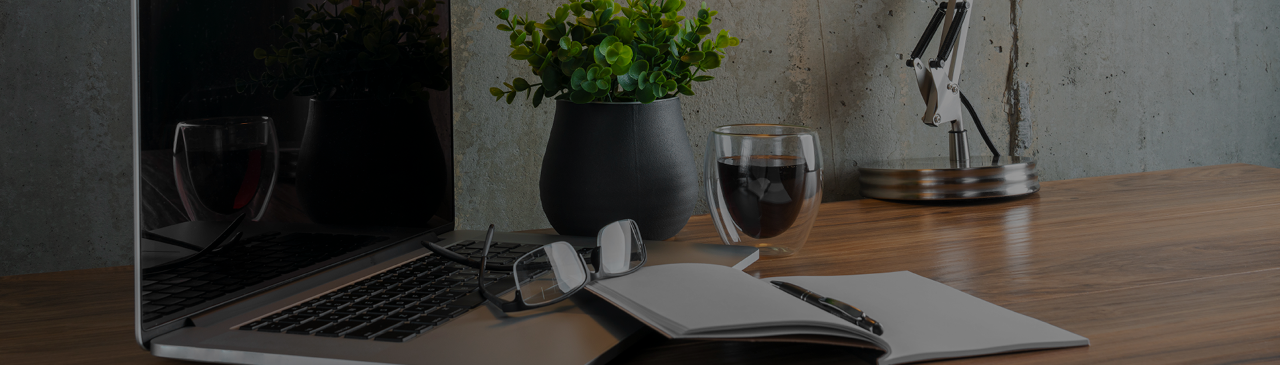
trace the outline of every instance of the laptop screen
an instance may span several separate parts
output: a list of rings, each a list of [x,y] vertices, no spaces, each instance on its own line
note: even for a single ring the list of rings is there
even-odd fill
[[[377,1],[329,0],[135,0],[135,108],[138,296],[140,333],[180,324],[182,319],[341,263],[420,233],[451,231],[453,219],[449,23],[448,2],[404,0]]]

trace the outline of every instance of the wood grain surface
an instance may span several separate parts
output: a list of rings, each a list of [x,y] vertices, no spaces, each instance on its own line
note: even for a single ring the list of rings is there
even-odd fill
[[[1029,315],[1089,338],[1092,346],[979,357],[944,362],[961,364],[1232,363],[1280,363],[1280,169],[1236,164],[1048,182],[1040,192],[1024,198],[964,203],[922,204],[867,200],[823,204],[811,236],[799,254],[788,258],[762,260],[746,270],[762,277],[793,275],[842,275],[909,270],[1023,314]],[[173,364],[181,362],[153,358],[134,343],[132,328],[131,267],[0,277],[0,363],[92,363]],[[652,334],[614,360],[612,364],[865,364],[872,360],[865,351],[822,345],[731,342],[669,341]],[[721,242],[708,216],[698,216],[674,239],[717,244]]]

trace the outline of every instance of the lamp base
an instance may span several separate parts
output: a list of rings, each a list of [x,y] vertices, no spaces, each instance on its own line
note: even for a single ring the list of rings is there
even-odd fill
[[[895,200],[958,200],[1011,197],[1029,195],[1039,190],[1040,186],[1036,170],[1036,163],[1033,158],[1013,156],[988,157],[974,156],[967,162],[956,162],[944,157],[878,161],[859,166],[861,189],[862,196],[880,199]]]

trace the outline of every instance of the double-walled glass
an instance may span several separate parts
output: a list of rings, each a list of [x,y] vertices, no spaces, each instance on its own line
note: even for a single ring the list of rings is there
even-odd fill
[[[261,218],[270,199],[278,168],[278,153],[277,138],[272,119],[260,116],[252,117],[230,117],[183,121],[178,124],[175,131],[173,156],[175,177],[180,198],[190,221],[229,221],[242,214],[255,221]]]
[[[818,134],[813,130],[802,126],[759,124],[744,124],[716,127],[709,136],[706,153],[705,183],[709,206],[716,228],[725,244],[758,247],[762,257],[784,257],[796,254],[806,241],[821,202],[822,180],[822,162]]]

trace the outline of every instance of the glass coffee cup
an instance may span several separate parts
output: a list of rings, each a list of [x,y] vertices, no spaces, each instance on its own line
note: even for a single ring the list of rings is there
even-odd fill
[[[743,124],[717,127],[711,133],[707,144],[705,178],[707,197],[714,223],[723,241],[727,244],[757,247],[764,258],[784,257],[796,254],[806,241],[817,214],[822,188],[822,165],[819,140],[816,131],[802,126],[762,124]]]

